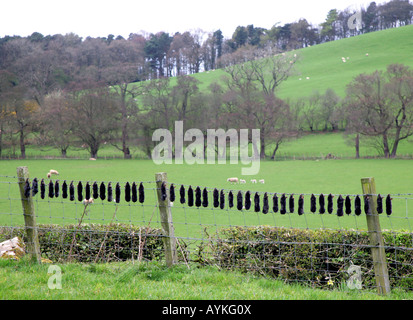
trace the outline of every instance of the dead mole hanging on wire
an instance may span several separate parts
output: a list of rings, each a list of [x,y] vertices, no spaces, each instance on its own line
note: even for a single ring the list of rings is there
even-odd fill
[[[228,195],[228,207],[231,208],[234,206],[234,196],[232,190],[231,190]]]
[[[263,198],[263,208],[262,212],[263,214],[267,214],[269,210],[268,196],[267,192],[265,192]]]
[[[126,182],[124,190],[125,190],[125,200],[126,202],[130,202],[131,198],[131,187],[129,182]]]
[[[278,198],[276,192],[273,196],[273,212],[276,213],[278,212]]]
[[[202,206],[206,208],[207,206],[208,208],[208,192],[206,186],[203,190],[202,195]]]
[[[256,212],[260,212],[260,197],[258,192],[256,192],[254,196],[254,211]]]
[[[74,201],[75,199],[75,190],[74,183],[72,180],[69,186],[69,191],[70,201]]]
[[[138,197],[137,186],[135,182],[132,183],[131,191],[132,195],[131,199],[133,203],[136,203],[138,201]]]
[[[175,187],[173,183],[170,186],[170,199],[169,197],[170,202],[174,202],[175,200]]]
[[[220,193],[220,209],[224,209],[225,207],[225,195],[224,190],[221,190]]]
[[[285,193],[281,195],[280,202],[280,214],[284,215],[285,213],[286,215],[286,197]]]
[[[300,195],[298,202],[298,214],[300,215],[304,214],[304,196],[302,195]]]
[[[186,202],[185,197],[185,187],[182,185],[181,184],[180,191],[180,203],[183,204]]]
[[[242,192],[240,191],[238,191],[237,196],[237,208],[238,210],[242,210],[243,208],[243,199]]]
[[[143,182],[141,182],[138,189],[139,198],[138,200],[140,204],[144,203],[145,199],[144,187]]]
[[[202,204],[202,192],[200,187],[198,185],[195,190],[195,205],[196,207],[200,207]]]

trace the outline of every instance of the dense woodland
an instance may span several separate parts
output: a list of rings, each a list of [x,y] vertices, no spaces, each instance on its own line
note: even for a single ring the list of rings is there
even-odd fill
[[[92,157],[97,157],[99,148],[106,143],[112,144],[120,150],[125,158],[131,158],[131,148],[140,148],[149,158],[153,147],[152,134],[159,126],[173,131],[176,119],[184,121],[185,128],[261,128],[261,157],[274,158],[280,144],[284,141],[298,136],[302,131],[347,129],[355,138],[356,149],[360,135],[376,139],[381,153],[387,157],[396,155],[398,141],[412,135],[410,114],[407,109],[412,107],[413,94],[406,91],[413,78],[412,71],[405,66],[389,66],[388,71],[363,80],[365,92],[356,92],[361,86],[355,86],[345,99],[341,99],[331,90],[295,101],[283,101],[276,96],[276,87],[288,78],[297,58],[291,50],[370,32],[411,24],[413,20],[413,5],[403,0],[394,0],[380,5],[373,2],[361,11],[362,23],[356,28],[349,28],[348,20],[356,13],[348,9],[342,11],[330,10],[324,22],[316,27],[304,19],[267,29],[252,26],[238,26],[230,39],[225,39],[220,29],[208,34],[200,30],[182,33],[130,34],[128,38],[112,35],[102,38],[82,38],[75,34],[42,35],[36,31],[28,37],[8,36],[0,39],[0,154],[13,146],[19,145],[20,157],[24,158],[26,144],[56,146],[65,157],[70,147],[86,147]],[[375,116],[359,107],[357,112],[365,117],[366,121],[349,126],[348,106],[361,105],[354,102],[370,91],[393,87],[399,84],[399,96],[391,96],[389,88],[384,90],[383,99],[399,100],[400,109],[384,111]],[[213,84],[206,90],[200,91],[198,81],[189,75],[204,71],[211,71],[218,68],[225,69],[227,76],[223,82]],[[263,78],[264,70],[271,70],[273,77]],[[171,77],[177,78],[171,86]]]

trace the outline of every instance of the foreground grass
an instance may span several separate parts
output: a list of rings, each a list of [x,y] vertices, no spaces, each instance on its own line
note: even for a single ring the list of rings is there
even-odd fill
[[[362,73],[370,73],[376,70],[383,70],[391,63],[401,63],[411,67],[413,63],[410,52],[413,46],[412,36],[413,26],[408,26],[367,33],[362,35],[324,43],[294,51],[301,57],[296,65],[295,72],[287,81],[283,82],[279,88],[278,95],[283,99],[294,99],[299,97],[308,96],[315,91],[323,93],[329,88],[333,89],[339,96],[344,96],[346,86],[353,78]],[[223,70],[218,69],[213,72],[204,72],[192,75],[201,82],[200,89],[205,91],[211,83],[220,81],[224,74]],[[342,62],[341,57],[347,57],[346,63]]]
[[[134,263],[130,262],[97,264],[65,264],[59,265],[62,272],[61,289],[49,289],[48,284],[49,279],[53,274],[48,274],[49,264],[35,265],[24,259],[22,261],[0,260],[0,299],[7,300],[78,300],[82,299],[95,300],[129,300],[133,299],[154,300],[270,300],[388,300],[413,299],[413,294],[394,290],[390,295],[383,297],[371,291],[356,291],[347,289],[337,290],[322,290],[296,285],[288,285],[280,281],[270,279],[260,278],[234,272],[221,271],[211,267],[204,267],[200,268],[181,265],[170,268],[158,263]]]

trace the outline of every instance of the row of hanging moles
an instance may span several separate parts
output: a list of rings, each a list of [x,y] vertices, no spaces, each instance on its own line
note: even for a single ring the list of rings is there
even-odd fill
[[[40,183],[40,198],[45,199],[47,189],[49,198],[56,198],[60,196],[64,199],[68,198],[74,202],[76,195],[79,202],[84,200],[95,199],[107,200],[109,202],[121,203],[121,188],[118,182],[115,186],[115,192],[113,195],[113,187],[111,182],[107,183],[101,182],[100,185],[96,182],[91,185],[87,181],[84,188],[81,180],[75,185],[73,181],[68,185],[65,179],[60,187],[59,179],[54,182],[50,180],[46,189],[46,183],[43,178]],[[260,193],[256,192],[252,197],[252,192],[246,191],[244,195],[241,191],[238,191],[235,199],[233,191],[229,191],[228,196],[228,207],[231,208],[235,206],[234,202],[236,199],[236,208],[239,210],[250,210],[253,204],[254,212],[261,212],[265,214],[269,213],[269,200],[267,191],[263,195],[262,207],[261,208]],[[194,189],[190,185],[185,191],[185,186],[181,185],[179,191],[181,205],[186,203],[190,207],[209,207],[207,187],[202,189],[199,186]],[[280,195],[276,193],[272,195],[272,211],[275,213],[280,212],[280,214],[295,213],[295,201],[294,194],[286,195],[285,193]],[[310,212],[322,214],[327,212],[331,215],[334,211],[334,195],[330,194],[327,196],[320,194],[317,198],[313,193],[310,198]],[[126,182],[124,189],[124,200],[127,202],[134,202],[144,203],[145,198],[143,182],[139,184]],[[339,216],[352,213],[352,204],[350,196],[343,197],[339,195],[336,202],[336,214]],[[385,199],[379,194],[377,197],[377,211],[380,215],[384,210],[384,206],[387,215],[392,215],[392,198],[388,194]],[[213,208],[225,209],[226,196],[225,191],[215,188],[212,192],[213,198]],[[37,178],[34,178],[31,187],[27,178],[24,188],[25,196],[35,196],[39,191],[39,184]],[[354,213],[359,216],[362,211],[362,201],[360,196],[356,195],[354,201]],[[300,216],[304,213],[304,195],[299,195],[298,200],[297,212]],[[175,185],[171,183],[169,191],[169,201],[174,202],[176,198],[175,193]],[[164,181],[161,186],[161,200],[167,199],[166,184]],[[366,215],[369,211],[369,205],[368,196],[363,197],[364,203],[364,211]]]
[[[244,195],[241,191],[238,191],[236,197],[236,208],[239,210],[250,210],[253,205],[254,212],[261,212],[265,214],[269,213],[269,197],[267,191],[263,195],[262,204],[260,200],[261,195],[257,191],[253,196],[250,191],[246,191]],[[208,193],[207,188],[201,189],[199,186],[194,189],[191,185],[186,192],[185,186],[181,185],[179,191],[181,204],[186,204],[190,207],[194,206],[199,207],[208,207]],[[272,197],[272,211],[275,213],[280,212],[280,214],[294,213],[296,200],[294,194],[286,195],[285,193],[280,195],[275,193]],[[310,198],[310,212],[322,214],[327,212],[330,214],[334,213],[334,203],[333,199],[335,196],[331,194],[327,195],[321,194],[317,198],[313,193]],[[351,198],[348,194],[345,198],[340,194],[336,201],[336,209],[335,213],[339,216],[343,216],[345,212],[348,216],[353,211]],[[385,210],[387,215],[391,215],[392,211],[392,198],[388,194],[385,199],[379,194],[377,197],[377,211],[380,215]],[[224,209],[226,199],[224,190],[219,190],[215,187],[212,192],[213,198],[213,207]],[[356,195],[354,199],[354,213],[359,216],[362,211],[362,203],[360,195]],[[297,205],[297,213],[301,216],[304,212],[304,195],[299,195]],[[233,208],[235,199],[233,191],[228,191],[228,207]],[[172,183],[170,187],[170,201],[175,202],[175,187]],[[364,198],[364,211],[366,214],[370,211],[369,206],[368,195]]]
[[[73,202],[76,198],[80,202],[91,199],[96,199],[100,198],[102,201],[107,199],[108,202],[113,202],[120,203],[122,191],[119,183],[116,183],[114,190],[111,182],[107,182],[107,186],[104,181],[99,184],[95,181],[92,185],[87,181],[84,187],[83,184],[80,180],[76,186],[73,180],[68,184],[65,179],[60,187],[60,180],[53,181],[51,179],[47,185],[43,178],[39,183],[36,177],[34,178],[31,186],[27,178],[24,188],[25,197],[34,196],[40,191],[40,195],[41,199],[45,199],[46,195],[50,198],[57,198],[60,196],[64,199],[70,198],[68,199]],[[134,202],[144,203],[145,199],[144,187],[142,182],[138,185],[134,182],[131,184],[127,181],[123,189],[124,199],[127,202]]]

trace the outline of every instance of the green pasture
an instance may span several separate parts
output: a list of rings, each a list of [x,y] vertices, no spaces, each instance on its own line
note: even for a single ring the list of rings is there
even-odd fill
[[[285,141],[280,145],[276,155],[276,160],[281,160],[294,158],[301,159],[324,158],[327,154],[331,154],[338,158],[355,158],[355,150],[354,143],[342,132],[328,132],[315,132],[311,133],[307,132],[303,133],[299,138]],[[62,158],[58,149],[50,147],[45,147],[32,145],[28,145],[26,149],[26,155],[28,159],[44,159],[46,158],[53,159]],[[98,159],[118,159],[123,157],[122,152],[110,145],[104,145],[98,152]],[[382,155],[374,147],[362,138],[360,142],[360,157],[377,157]],[[397,154],[398,156],[411,158],[413,155],[413,143],[411,139],[400,141]],[[71,147],[67,153],[67,157],[71,159],[89,159],[90,155],[86,149]],[[133,159],[148,159],[137,146],[130,146]],[[273,147],[270,143],[266,148],[266,153],[268,157],[273,151]],[[8,152],[3,156],[7,159]]]
[[[276,156],[276,160],[279,159],[279,160],[295,158],[302,159],[323,158],[330,154],[337,158],[355,158],[356,154],[354,144],[343,132],[317,132],[313,133],[305,133],[300,138],[283,142],[280,146]],[[372,146],[369,142],[361,138],[360,145],[360,157],[373,157],[382,156],[379,151]],[[411,158],[413,154],[413,143],[409,140],[402,140],[399,145],[397,155],[401,157]],[[271,146],[267,146],[266,153],[268,154],[273,151]]]
[[[309,96],[312,92],[317,90],[323,94],[327,88],[334,89],[339,96],[344,96],[346,86],[353,78],[361,73],[370,73],[376,70],[385,70],[388,64],[399,63],[413,67],[413,59],[411,53],[413,49],[413,25],[369,33],[358,36],[325,43],[295,51],[300,58],[296,65],[295,72],[279,89],[279,94],[283,99]],[[219,81],[225,73],[221,70],[215,70],[194,75],[201,83],[201,89],[205,89],[213,82]],[[346,58],[346,62],[342,62],[342,57]]]
[[[367,289],[361,291],[348,289],[344,284],[341,289],[324,290],[302,286],[298,284],[287,284],[283,281],[254,276],[249,274],[224,270],[213,267],[204,266],[200,268],[193,266],[188,267],[182,264],[169,267],[154,262],[146,263],[119,262],[115,263],[87,264],[70,263],[60,264],[62,274],[61,289],[50,290],[47,286],[53,274],[48,273],[49,264],[34,264],[25,260],[17,261],[0,259],[0,299],[7,300],[158,300],[165,300],[165,305],[174,304],[173,300],[393,300],[412,299],[412,294],[404,291],[393,289],[390,295],[381,296]],[[152,310],[154,314],[161,314],[162,308],[160,307]],[[256,316],[259,310],[251,308],[252,313]]]
[[[209,196],[209,206],[205,208],[189,207],[176,201],[171,209],[177,236],[188,238],[203,238],[205,227],[208,233],[213,233],[221,228],[238,225],[267,225],[300,228],[366,229],[364,213],[358,217],[353,214],[339,217],[335,214],[312,214],[309,209],[309,197],[312,193],[316,194],[355,195],[361,193],[361,177],[375,177],[377,192],[383,195],[393,194],[393,213],[389,218],[384,213],[381,219],[382,229],[411,231],[410,220],[413,201],[399,194],[411,193],[413,189],[413,160],[360,159],[354,160],[261,161],[259,174],[255,176],[244,176],[248,183],[232,185],[225,180],[229,177],[236,176],[241,177],[241,168],[248,166],[243,164],[207,165],[170,164],[158,165],[149,160],[1,160],[0,165],[0,225],[18,226],[24,224],[16,177],[16,167],[21,166],[28,166],[31,178],[45,179],[47,185],[49,181],[45,175],[51,168],[60,171],[60,176],[52,176],[54,182],[56,178],[61,182],[82,181],[84,187],[87,182],[112,182],[113,187],[119,181],[122,191],[120,204],[110,203],[99,199],[86,208],[85,223],[110,223],[111,221],[141,225],[159,226],[159,214],[156,208],[155,172],[168,172],[168,183],[173,183],[177,186],[184,184],[187,190],[190,185],[195,189],[196,185],[211,191],[215,188],[225,190],[226,194],[233,189],[235,197],[238,190],[261,193],[261,209],[263,193],[269,192],[270,212],[266,215],[249,210],[238,211],[236,207],[228,209],[227,196],[225,209],[213,208],[212,192]],[[50,199],[46,196],[42,201],[39,194],[34,197],[37,223],[69,224],[77,223],[85,210],[84,205],[76,200],[72,202],[61,197]],[[295,212],[282,215],[271,211],[271,199],[273,193],[295,194]],[[145,189],[145,204],[126,202],[123,197],[123,188],[126,182],[143,182]],[[297,215],[297,201],[300,194],[305,194],[304,215]],[[265,184],[253,184],[249,181],[253,178],[265,180]],[[179,198],[179,191],[176,187],[177,201]],[[336,197],[333,204],[336,211]]]

